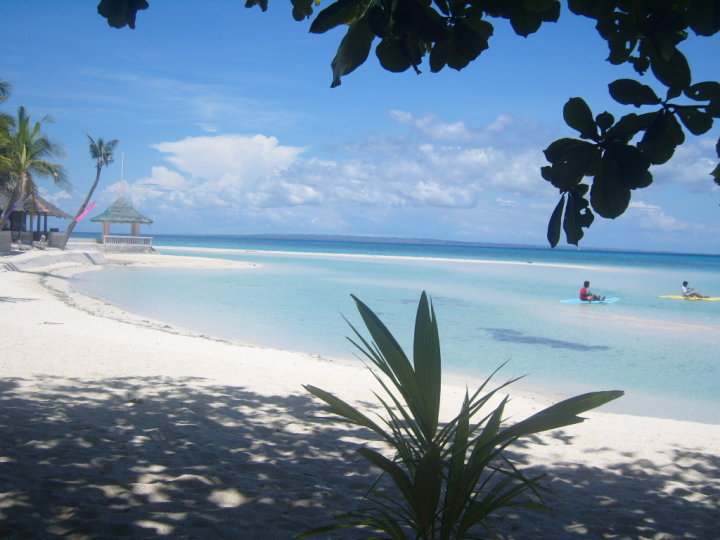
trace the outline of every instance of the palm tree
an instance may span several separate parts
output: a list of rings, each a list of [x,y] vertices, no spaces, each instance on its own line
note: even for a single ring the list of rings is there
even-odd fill
[[[3,134],[7,133],[13,124],[12,116],[0,111],[0,145],[3,138]],[[11,87],[8,81],[0,80],[0,103],[2,103],[8,99]],[[9,180],[7,172],[0,162],[0,191],[5,191]],[[0,147],[0,151],[2,151],[2,145]]]
[[[10,85],[7,81],[1,80],[0,81],[0,102],[3,102],[8,99],[10,91]]]
[[[69,188],[70,184],[67,179],[64,166],[51,160],[64,154],[62,147],[52,142],[41,132],[42,124],[53,120],[46,116],[39,122],[32,122],[24,107],[20,106],[16,118],[12,118],[7,129],[0,130],[0,170],[4,179],[3,186],[10,194],[9,200],[0,217],[0,230],[4,224],[13,208],[35,193],[37,189],[35,182],[36,177],[50,176],[57,186]]]
[[[96,163],[96,177],[85,199],[77,212],[76,216],[68,226],[59,248],[64,250],[72,232],[80,217],[85,210],[95,189],[99,182],[102,168],[111,164],[114,160],[113,152],[119,141],[116,138],[106,142],[100,137],[96,141],[88,134],[86,134],[89,140],[89,150],[91,157]]]

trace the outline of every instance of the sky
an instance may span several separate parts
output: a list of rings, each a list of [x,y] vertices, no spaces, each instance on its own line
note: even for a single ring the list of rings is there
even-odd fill
[[[563,123],[562,107],[569,98],[582,95],[596,114],[606,110],[618,117],[631,111],[611,101],[606,88],[614,79],[637,76],[627,67],[606,63],[607,47],[590,20],[572,15],[564,5],[561,20],[524,39],[514,34],[506,21],[497,20],[489,49],[465,70],[431,73],[425,59],[419,76],[411,70],[399,74],[383,71],[374,55],[333,90],[330,63],[345,30],[337,29],[322,35],[309,34],[310,21],[293,21],[289,2],[274,0],[267,12],[246,8],[241,0],[150,0],[150,9],[138,13],[137,29],[113,29],[96,12],[97,1],[2,0],[0,23],[0,79],[11,83],[11,97],[0,107],[10,115],[23,105],[35,121],[50,116],[43,132],[66,149],[62,161],[74,190],[60,190],[47,179],[36,179],[43,196],[74,216],[95,177],[95,164],[88,151],[88,137],[119,140],[113,164],[103,170],[89,217],[99,214],[121,195],[155,223],[142,227],[141,234],[288,234],[361,235],[547,246],[547,223],[560,193],[540,176],[540,167],[547,164],[542,152],[554,139],[578,135]],[[653,168],[653,186],[634,192],[630,208],[615,221],[597,218],[579,245],[583,247],[720,254],[720,190],[709,175],[717,162],[713,149],[720,133],[718,121],[711,132],[698,138],[687,133],[687,141],[668,164]],[[694,82],[719,79],[720,38],[690,38],[681,47],[692,65]],[[85,218],[75,231],[99,233],[99,225]],[[661,90],[651,79],[642,82]]]

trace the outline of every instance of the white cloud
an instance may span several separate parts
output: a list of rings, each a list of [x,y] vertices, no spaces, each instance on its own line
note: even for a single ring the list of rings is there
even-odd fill
[[[673,217],[664,212],[661,207],[645,203],[641,201],[630,203],[628,212],[631,217],[637,217],[642,227],[648,229],[666,231],[684,231],[692,229],[694,225],[684,222]]]
[[[166,159],[178,167],[181,172],[188,173],[190,177],[212,182],[219,186],[230,185],[250,185],[286,170],[302,152],[302,148],[286,146],[281,146],[276,138],[257,135],[251,137],[240,135],[218,135],[220,136],[188,137],[180,141],[158,143],[152,146],[161,152],[171,154]]]
[[[62,206],[62,201],[72,199],[72,195],[67,192],[68,191],[62,190],[53,194],[49,193],[48,190],[41,186],[38,186],[38,190],[40,197],[57,206]]]
[[[648,210],[660,210],[660,206],[648,204],[642,201],[631,201],[629,204],[629,208],[634,208]]]
[[[651,168],[656,182],[661,184],[665,182],[679,184],[692,193],[720,193],[720,186],[715,184],[710,174],[717,165],[714,146],[717,141],[706,137],[700,139],[687,141],[685,145],[677,148],[673,157],[668,163]]]
[[[236,134],[207,135],[157,143],[153,147],[164,155],[167,164],[154,166],[149,174],[126,188],[133,204],[148,206],[146,211],[167,212],[176,219],[217,221],[264,231],[265,227],[313,232],[370,232],[398,234],[415,227],[434,227],[425,236],[483,235],[496,226],[521,236],[536,226],[541,243],[548,217],[557,200],[557,191],[540,177],[540,167],[546,163],[542,151],[548,140],[533,125],[502,115],[491,124],[471,129],[462,122],[441,122],[433,116],[418,118],[400,110],[389,114],[408,131],[390,136],[375,134],[328,149],[284,145],[275,137],[262,134],[251,136]],[[684,231],[695,226],[667,214],[658,206],[635,200],[623,219],[632,220],[643,230]],[[108,190],[119,196],[121,188],[117,183]],[[332,160],[322,154],[329,149]],[[528,226],[515,227],[520,221]]]
[[[390,139],[379,140],[371,138],[340,147],[333,160],[308,155],[311,149],[282,145],[277,138],[260,134],[253,136],[234,134],[210,135],[157,143],[152,147],[164,154],[169,166],[153,166],[149,175],[125,187],[118,183],[108,187],[106,191],[116,197],[125,191],[134,204],[164,211],[197,213],[210,208],[222,214],[250,216],[266,214],[271,208],[273,216],[286,216],[279,210],[296,208],[293,215],[304,211],[303,223],[342,223],[339,213],[367,215],[375,209],[377,219],[394,219],[391,214],[380,216],[389,209],[418,208],[473,209],[482,201],[502,201],[500,206],[526,207],[532,202],[552,198],[552,192],[540,178],[539,169],[543,162],[541,153],[529,145],[525,147],[488,144],[481,135],[472,140],[450,142],[441,139],[450,134],[466,137],[469,133],[462,122],[440,123],[433,117],[417,119],[401,111],[392,111],[391,115],[411,128],[410,133]],[[493,130],[501,124],[509,129],[512,123],[508,118],[499,118]]]
[[[427,182],[423,181],[417,183],[409,193],[408,198],[416,204],[423,206],[431,206],[461,208],[469,208],[474,206],[475,200],[473,193],[469,190],[456,187],[448,187],[442,186],[436,182]]]

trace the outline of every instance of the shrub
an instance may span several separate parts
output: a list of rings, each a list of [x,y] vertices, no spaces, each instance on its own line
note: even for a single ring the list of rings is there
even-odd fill
[[[348,527],[360,528],[395,539],[417,538],[427,540],[475,537],[480,528],[489,533],[488,517],[497,510],[509,506],[532,506],[543,507],[541,503],[520,502],[518,496],[529,490],[537,492],[539,477],[527,478],[504,453],[505,449],[521,437],[581,422],[579,414],[620,397],[623,391],[595,392],[576,396],[553,405],[513,425],[502,424],[507,395],[490,412],[482,412],[495,395],[517,379],[511,380],[493,389],[485,390],[495,372],[470,396],[467,391],[460,412],[444,426],[439,423],[441,392],[441,357],[437,322],[432,305],[423,291],[416,315],[412,364],[390,332],[372,310],[357,298],[352,296],[371,338],[369,342],[349,323],[357,339],[348,338],[377,370],[371,370],[385,394],[376,394],[385,414],[376,421],[348,403],[317,387],[305,385],[306,390],[327,404],[324,409],[352,423],[372,430],[388,444],[394,453],[393,460],[370,448],[360,448],[358,452],[391,479],[398,491],[390,494],[377,482],[369,489],[364,502],[358,509],[339,516],[336,523],[307,532],[303,537]]]

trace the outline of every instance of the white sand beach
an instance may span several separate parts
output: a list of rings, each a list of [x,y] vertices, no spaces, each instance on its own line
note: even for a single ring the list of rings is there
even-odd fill
[[[234,265],[239,271],[262,272],[262,268],[234,261],[148,254],[93,256],[52,250],[0,257],[0,325],[3,331],[0,371],[0,537],[7,538],[155,538],[290,538],[311,528],[331,523],[335,514],[353,509],[379,473],[354,452],[368,434],[321,417],[320,406],[301,386],[310,383],[370,410],[374,381],[365,368],[333,359],[230,342],[154,321],[71,291],[68,278],[76,272],[102,269],[102,264],[213,266]],[[504,511],[490,524],[502,538],[578,539],[583,538],[716,538],[720,536],[720,425],[611,414],[598,410],[586,414],[587,422],[527,439],[510,449],[519,466],[531,473],[546,473],[548,511]],[[512,418],[522,419],[550,403],[546,397],[521,393],[510,388]],[[465,390],[463,381],[454,378],[445,384],[443,407],[445,419],[456,413]],[[359,534],[345,531],[326,538],[358,538]]]

